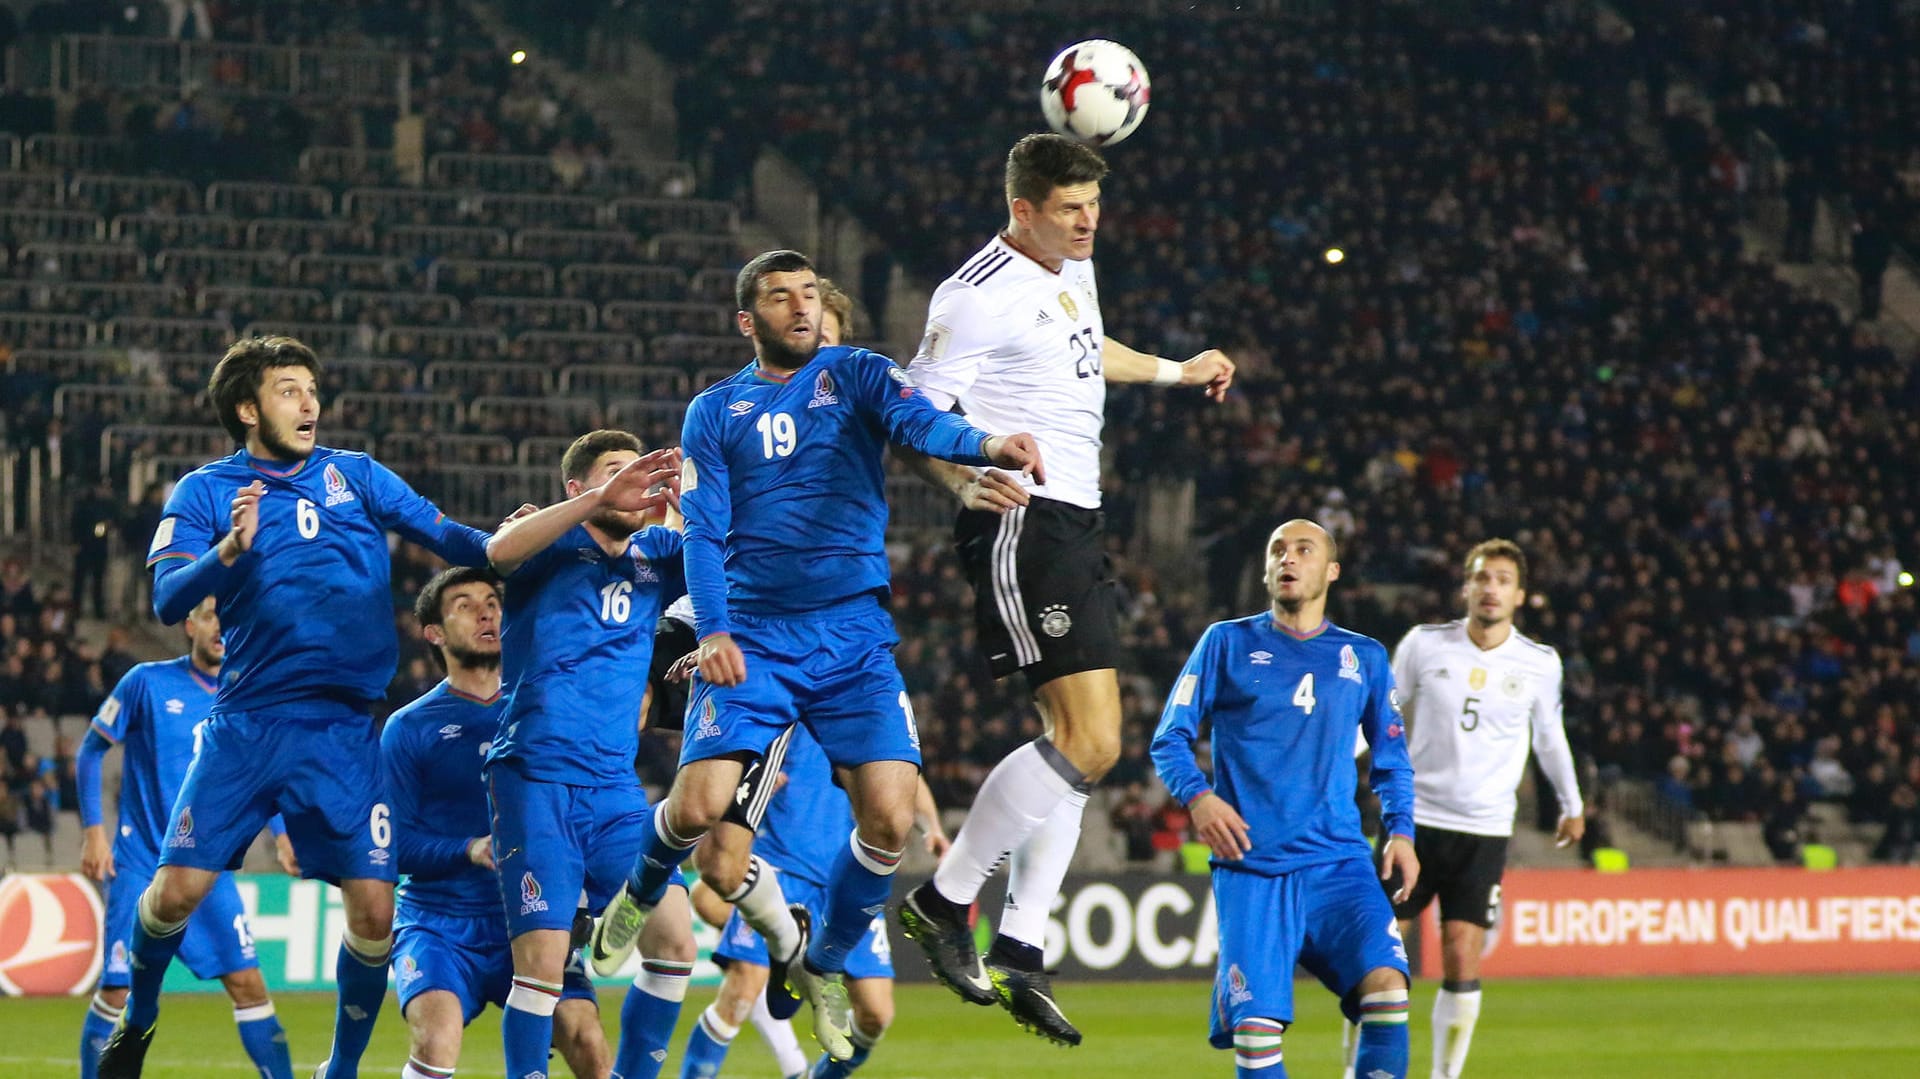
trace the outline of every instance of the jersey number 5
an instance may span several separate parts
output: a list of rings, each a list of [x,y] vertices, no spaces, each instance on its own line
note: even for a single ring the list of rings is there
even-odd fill
[[[1480,716],[1476,706],[1480,702],[1474,697],[1468,697],[1463,700],[1462,716],[1466,717],[1460,723],[1461,730],[1465,732],[1471,732],[1477,729],[1480,721]]]

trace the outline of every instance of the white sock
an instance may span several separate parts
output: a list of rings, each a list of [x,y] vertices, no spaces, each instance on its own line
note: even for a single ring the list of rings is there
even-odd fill
[[[775,871],[758,857],[752,856],[744,881],[739,889],[723,898],[735,905],[743,921],[761,935],[766,942],[770,956],[781,958],[790,956],[799,944],[799,927],[789,909]]]
[[[738,1025],[730,1024],[719,1008],[718,1000],[701,1014],[698,1021],[712,1040],[721,1045],[729,1045],[739,1033]]]
[[[784,1076],[807,1072],[811,1062],[809,1056],[802,1048],[790,1021],[773,1019],[768,1009],[764,992],[755,999],[750,1019],[774,1057],[780,1074]]]
[[[1084,779],[1051,744],[1038,739],[1014,750],[995,767],[981,785],[967,819],[933,877],[937,892],[949,901],[964,906],[972,903],[1000,860],[1017,847],[1052,814],[1063,798]]]
[[[1477,987],[1469,991],[1457,992],[1443,988],[1437,994],[1432,1013],[1433,1063],[1432,1076],[1436,1079],[1457,1079],[1462,1073],[1481,1006],[1482,992]]]
[[[1343,1079],[1355,1079],[1355,1069],[1359,1040],[1359,1029],[1357,1024],[1350,1020],[1343,1020],[1342,1037]]]
[[[400,1079],[451,1079],[455,1074],[455,1069],[451,1068],[442,1069],[422,1070],[427,1067],[410,1058],[407,1065],[403,1069]]]
[[[1090,792],[1083,787],[1072,789],[1047,818],[1011,856],[1008,889],[998,933],[1044,951],[1047,919],[1070,866],[1080,837],[1083,814]]]

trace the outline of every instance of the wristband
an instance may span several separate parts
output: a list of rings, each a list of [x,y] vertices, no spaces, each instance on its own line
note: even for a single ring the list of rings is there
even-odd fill
[[[1183,364],[1163,357],[1156,360],[1157,366],[1156,373],[1152,380],[1153,385],[1162,387],[1175,386],[1182,382],[1183,374]]]

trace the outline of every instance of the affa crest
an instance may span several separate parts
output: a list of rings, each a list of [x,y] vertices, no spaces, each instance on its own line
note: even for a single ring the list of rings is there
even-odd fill
[[[522,905],[519,912],[524,916],[536,912],[543,912],[549,910],[548,903],[544,900],[541,886],[530,871],[523,874],[521,882],[521,891]]]
[[[835,385],[830,372],[823,370],[817,375],[813,396],[808,405],[809,409],[835,405],[839,403],[835,390]]]
[[[1358,682],[1362,681],[1357,654],[1351,644],[1342,646],[1340,657],[1340,664],[1339,677]]]
[[[355,500],[355,496],[335,464],[330,462],[324,467],[323,476],[325,492],[324,505],[330,507]]]

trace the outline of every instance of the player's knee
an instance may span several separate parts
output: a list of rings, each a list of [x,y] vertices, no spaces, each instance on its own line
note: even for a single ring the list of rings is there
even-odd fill
[[[184,921],[191,915],[211,889],[215,875],[193,871],[173,871],[173,867],[163,867],[149,886],[146,896],[151,914],[162,922],[173,923]]]
[[[458,1062],[461,1048],[463,1031],[456,1014],[436,1014],[432,1017],[409,1023],[410,1056],[422,1063],[437,1067],[452,1067]]]
[[[890,994],[863,995],[855,995],[852,1002],[854,1023],[857,1030],[863,1034],[869,1042],[877,1041],[890,1026],[894,1018],[894,1005]]]
[[[1064,724],[1057,727],[1050,739],[1063,756],[1083,775],[1086,783],[1098,782],[1118,761],[1121,750],[1119,731],[1107,724],[1082,723],[1069,726]]]
[[[1232,1033],[1236,1069],[1257,1070],[1278,1066],[1282,1063],[1282,1042],[1287,1023],[1281,1020],[1263,1017],[1250,1017],[1237,1022]]]
[[[384,906],[376,904],[369,908],[349,908],[346,913],[346,931],[362,941],[376,942],[385,941],[390,937],[393,914],[392,902],[390,896]]]
[[[643,934],[639,950],[645,957],[663,962],[692,964],[698,961],[698,948],[689,930],[669,933],[662,933],[650,939]]]
[[[98,1002],[106,1007],[117,1011],[124,1008],[130,990],[125,987],[118,988],[100,988],[96,990],[95,998]]]
[[[223,984],[230,998],[236,1007],[255,1007],[269,1002],[269,993],[263,976],[258,968],[233,972],[223,978]]]
[[[764,990],[769,976],[768,968],[741,962],[728,964],[715,1002],[722,1015],[731,1025],[738,1026],[746,1021],[756,1001]]]
[[[1404,993],[1411,987],[1405,974],[1391,967],[1378,967],[1368,972],[1362,979],[1357,987],[1356,992],[1362,995],[1398,990]]]
[[[857,842],[873,851],[882,852],[902,852],[911,834],[912,824],[912,810],[908,807],[901,810],[891,808],[878,812],[869,813],[866,819],[861,820],[856,831]]]

